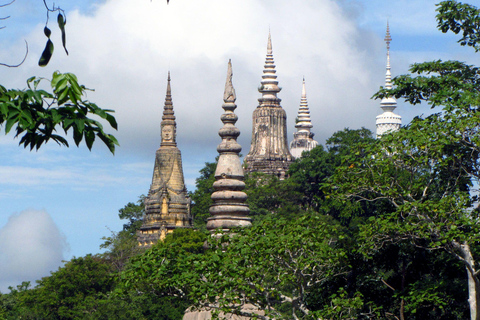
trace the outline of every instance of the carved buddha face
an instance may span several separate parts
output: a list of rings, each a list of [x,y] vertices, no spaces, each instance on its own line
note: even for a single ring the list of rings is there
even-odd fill
[[[162,127],[162,137],[163,141],[169,142],[173,140],[173,136],[174,130],[173,126],[169,125],[167,125]]]

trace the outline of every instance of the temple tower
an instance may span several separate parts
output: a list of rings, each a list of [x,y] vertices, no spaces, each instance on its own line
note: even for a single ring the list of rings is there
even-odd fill
[[[307,102],[306,93],[305,83],[305,79],[303,79],[301,100],[299,109],[297,117],[297,122],[295,126],[297,130],[294,134],[294,140],[290,144],[290,152],[294,158],[299,158],[304,151],[309,151],[318,145],[318,142],[313,139],[314,134],[310,131],[313,126],[310,117],[310,113]]]
[[[397,104],[396,100],[392,97],[384,97],[381,102],[381,107],[384,112],[376,117],[376,135],[378,139],[384,134],[388,132],[395,131],[399,130],[401,126],[401,117],[393,112],[396,108]],[[389,25],[387,21],[387,27],[385,41],[387,45],[387,58],[386,73],[385,88],[389,90],[392,89],[390,59],[390,43],[392,39],[390,34]]]
[[[137,231],[137,238],[140,246],[144,247],[148,247],[156,243],[159,239],[163,240],[167,233],[171,233],[175,228],[187,228],[192,227],[192,218],[190,212],[191,199],[188,196],[184,181],[181,153],[176,144],[176,125],[171,94],[170,77],[169,72],[165,103],[161,125],[161,144],[159,150],[157,148],[152,181],[148,195],[145,200],[145,214],[143,223],[139,231]]]
[[[222,108],[226,111],[221,117],[224,126],[219,130],[219,134],[222,139],[216,150],[220,153],[215,173],[215,181],[213,185],[214,192],[211,196],[213,203],[209,210],[212,217],[208,218],[206,228],[211,231],[218,229],[225,231],[235,227],[251,225],[251,220],[248,216],[249,212],[249,207],[245,202],[247,198],[247,194],[243,191],[245,187],[244,178],[244,173],[240,159],[239,154],[242,148],[237,141],[240,131],[235,125],[238,119],[234,111],[237,107],[235,103],[236,97],[232,82],[232,70],[231,61],[229,61]]]
[[[283,179],[293,159],[288,149],[287,140],[286,113],[280,104],[281,100],[277,96],[281,89],[278,85],[272,49],[271,37],[269,32],[266,59],[261,84],[258,90],[263,96],[258,99],[259,104],[253,113],[252,138],[250,151],[245,158],[246,168],[246,172],[262,172],[275,175]]]

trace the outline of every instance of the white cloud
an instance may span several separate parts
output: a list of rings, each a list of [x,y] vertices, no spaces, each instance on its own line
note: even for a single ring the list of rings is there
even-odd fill
[[[14,287],[24,281],[31,281],[34,286],[36,280],[48,275],[62,264],[63,257],[67,247],[65,237],[58,228],[50,216],[46,211],[27,210],[17,214],[12,215],[4,227],[0,229],[0,271],[0,291],[5,293],[10,285]]]

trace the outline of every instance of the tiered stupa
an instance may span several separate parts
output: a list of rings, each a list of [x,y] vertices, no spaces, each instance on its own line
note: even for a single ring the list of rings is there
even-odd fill
[[[377,138],[381,137],[385,133],[399,130],[401,126],[401,117],[393,112],[396,108],[397,104],[396,100],[392,97],[384,97],[381,102],[381,107],[384,112],[376,117],[376,134]],[[390,43],[392,39],[390,34],[389,25],[387,21],[387,29],[386,34],[385,41],[387,45],[387,58],[386,75],[385,88],[389,90],[392,89],[390,59]]]
[[[281,100],[277,96],[281,89],[278,85],[272,49],[271,37],[269,32],[266,59],[261,84],[258,90],[263,96],[258,99],[259,104],[253,113],[253,122],[251,148],[248,154],[245,158],[246,168],[246,172],[261,172],[276,175],[282,180],[285,176],[286,172],[293,160],[293,158],[289,151],[287,141],[286,113],[280,104]]]
[[[290,152],[294,158],[300,158],[304,151],[310,151],[318,145],[318,142],[313,139],[314,135],[315,134],[310,131],[313,126],[311,121],[309,108],[307,103],[305,83],[305,79],[303,79],[301,100],[299,109],[297,117],[297,122],[295,126],[297,130],[294,134],[294,140],[290,144]]]
[[[232,82],[232,71],[231,60],[228,64],[227,77],[224,94],[224,103],[222,107],[226,112],[220,117],[224,125],[218,132],[223,141],[217,146],[219,157],[215,173],[215,181],[213,185],[214,192],[211,196],[213,203],[209,210],[212,216],[207,219],[207,229],[211,231],[218,229],[225,231],[235,227],[251,225],[251,220],[248,216],[249,212],[249,207],[245,202],[247,198],[247,194],[243,191],[245,187],[244,178],[244,173],[240,159],[239,154],[242,148],[237,141],[240,131],[235,125],[238,119],[234,111],[237,107],[235,103],[236,97]]]
[[[148,247],[156,243],[159,239],[163,240],[167,233],[171,233],[175,228],[187,228],[192,227],[192,218],[190,212],[191,199],[188,196],[184,181],[181,153],[176,144],[176,125],[171,94],[170,77],[169,72],[165,103],[161,125],[161,146],[156,152],[155,162],[152,181],[148,195],[145,201],[145,214],[143,223],[139,231],[137,231],[137,238],[140,246],[144,247]]]

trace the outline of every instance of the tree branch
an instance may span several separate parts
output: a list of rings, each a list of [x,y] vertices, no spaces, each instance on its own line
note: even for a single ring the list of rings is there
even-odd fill
[[[11,65],[3,63],[0,63],[0,66],[8,67],[11,68],[18,67],[24,63],[28,54],[29,50],[28,49],[28,44],[26,40],[25,39],[26,48],[26,52],[24,57],[20,63],[15,65]]]

